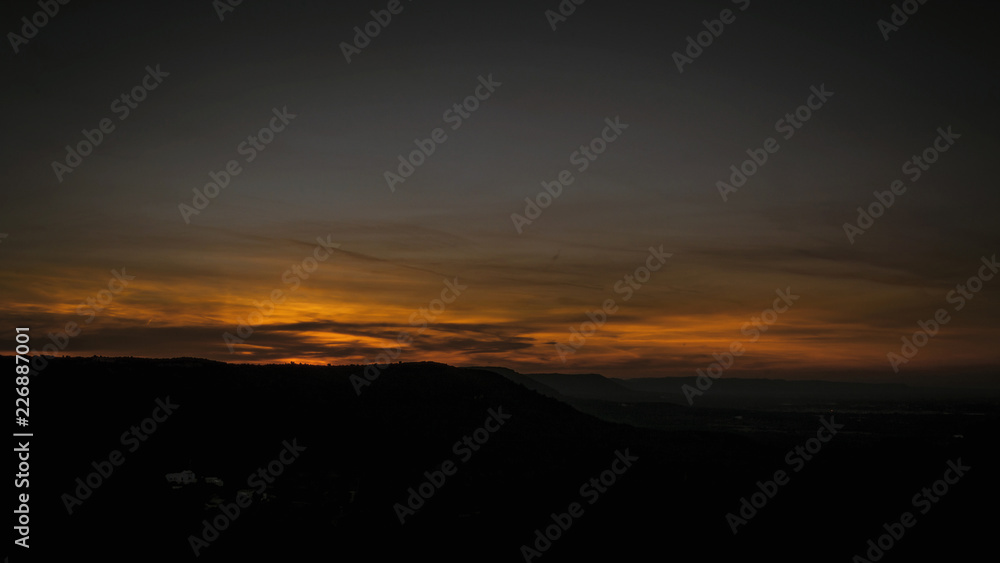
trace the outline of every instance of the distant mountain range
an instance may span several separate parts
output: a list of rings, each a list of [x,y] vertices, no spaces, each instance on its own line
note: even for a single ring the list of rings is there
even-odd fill
[[[734,378],[719,377],[699,395],[694,397],[690,406],[722,408],[773,408],[818,404],[908,401],[974,400],[980,398],[1000,398],[1000,388],[991,387],[992,379],[980,378],[981,388],[971,387],[916,386],[899,383],[866,383],[837,381]],[[520,373],[501,367],[481,367],[477,368],[492,371],[541,394],[563,400],[597,400],[623,402],[661,402],[689,406],[687,398],[683,390],[685,385],[700,390],[695,377],[668,377],[627,379],[607,378],[598,374]]]

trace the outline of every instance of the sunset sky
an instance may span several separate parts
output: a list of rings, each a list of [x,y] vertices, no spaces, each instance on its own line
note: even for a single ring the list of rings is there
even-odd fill
[[[745,2],[584,3],[552,29],[545,15],[557,2],[408,2],[348,64],[342,46],[388,2],[244,2],[220,18],[211,2],[70,2],[15,53],[8,38],[2,57],[6,130],[0,155],[0,325],[30,327],[36,348],[71,321],[83,327],[61,353],[73,355],[189,356],[250,362],[369,363],[404,330],[413,335],[396,360],[507,366],[522,371],[595,372],[618,377],[692,375],[737,340],[746,346],[731,373],[805,377],[819,371],[862,370],[876,378],[897,378],[886,356],[943,307],[951,319],[898,373],[994,370],[1000,363],[1000,278],[986,281],[960,311],[946,296],[1000,251],[998,74],[995,55],[985,50],[998,10],[990,2],[926,3],[885,40],[876,21],[890,18],[892,2]],[[851,244],[843,227],[899,179],[908,189]],[[723,199],[717,186],[771,136],[779,146],[739,190]],[[565,169],[574,179],[520,234],[512,217]],[[384,177],[438,127],[448,136],[393,192]],[[680,72],[673,56],[727,8],[736,19]],[[556,348],[610,298],[618,311],[563,362]],[[276,289],[285,297],[232,353],[223,338]],[[203,210],[186,216],[180,208],[233,159],[241,170]],[[741,329],[788,288],[799,297],[755,343]],[[115,128],[62,179],[52,167],[106,118]],[[775,124],[809,100],[813,87],[833,93],[788,140]],[[959,136],[916,181],[902,167],[949,129]],[[626,300],[615,284],[647,263],[651,246],[671,256]],[[578,152],[617,118],[627,126],[582,172]],[[499,83],[456,128],[446,112],[469,96],[486,92],[479,77]],[[3,6],[3,31],[18,33],[38,3],[16,2]],[[83,304],[109,288],[115,270],[133,277],[92,319]],[[461,288],[419,335],[415,321],[455,279]],[[308,277],[287,270],[314,256],[318,238],[337,245]],[[127,115],[119,101],[159,65],[161,73]],[[247,162],[247,137],[272,124],[283,128]]]

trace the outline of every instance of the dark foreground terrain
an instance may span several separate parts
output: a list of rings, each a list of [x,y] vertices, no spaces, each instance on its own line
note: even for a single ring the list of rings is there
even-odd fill
[[[190,359],[161,360],[57,358],[31,381],[31,557],[40,560],[64,555],[103,561],[379,561],[431,558],[436,561],[849,561],[867,553],[889,526],[898,536],[879,561],[980,561],[990,553],[998,518],[997,397],[853,400],[850,396],[825,403],[784,398],[779,404],[692,407],[650,398],[651,389],[630,389],[608,401],[584,392],[560,391],[561,381],[429,363],[389,365],[358,395],[349,378],[363,367],[249,366]],[[553,514],[568,528],[554,541],[539,541],[535,532],[553,525]],[[403,511],[413,490],[426,482],[426,498]],[[933,490],[951,463],[970,468],[946,473],[952,484]],[[743,497],[760,505],[738,522]],[[910,527],[895,525],[906,511]],[[522,545],[539,550],[526,557]],[[10,560],[26,560],[21,549]]]

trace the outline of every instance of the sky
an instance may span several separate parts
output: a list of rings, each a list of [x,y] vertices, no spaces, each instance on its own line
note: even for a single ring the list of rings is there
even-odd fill
[[[24,29],[40,4],[16,1],[4,4],[1,100],[8,109],[0,159],[0,326],[31,328],[33,346],[68,355],[188,356],[235,362],[360,363],[433,360],[458,365],[500,365],[527,372],[594,372],[616,377],[692,375],[718,361],[731,376],[836,377],[855,372],[873,380],[997,371],[999,284],[988,265],[1000,249],[997,209],[998,85],[993,25],[998,7],[986,2],[928,2],[909,15],[889,2],[694,1],[659,3],[582,2],[520,2],[209,2],[73,2]],[[859,219],[859,206],[879,217]],[[751,172],[734,179],[731,165]]]

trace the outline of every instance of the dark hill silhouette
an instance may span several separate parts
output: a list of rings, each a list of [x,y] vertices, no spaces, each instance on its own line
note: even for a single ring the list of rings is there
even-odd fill
[[[475,368],[499,373],[514,382],[547,396],[571,402],[575,399],[590,399],[614,401],[623,401],[646,400],[644,394],[636,392],[617,382],[597,374],[576,374],[540,373],[522,374],[508,368],[496,367]]]
[[[604,377],[598,374],[533,373],[526,376],[534,380],[557,390],[564,395],[580,399],[596,399],[614,401],[631,401],[644,399],[641,395],[613,380]]]
[[[920,418],[906,418],[909,434],[877,435],[864,416],[836,416],[847,428],[735,537],[723,517],[782,467],[787,450],[814,435],[819,419],[812,414],[788,415],[783,432],[761,434],[750,423],[736,430],[648,429],[601,420],[490,371],[431,363],[389,364],[358,397],[350,378],[365,366],[238,365],[192,359],[54,358],[44,371],[32,377],[32,540],[39,554],[98,554],[106,561],[194,561],[187,537],[203,533],[203,521],[217,517],[219,508],[204,509],[215,494],[225,503],[233,501],[251,473],[277,459],[287,440],[307,448],[266,490],[270,499],[254,501],[198,558],[203,561],[314,560],[360,561],[431,557],[446,561],[521,561],[520,548],[573,502],[582,502],[586,512],[537,562],[620,559],[730,560],[740,556],[778,561],[846,561],[859,552],[883,523],[906,509],[913,493],[939,477],[946,460],[959,456],[974,468],[919,529],[892,551],[899,561],[920,555],[968,560],[988,540],[992,524],[973,515],[986,514],[997,491],[996,415],[944,419],[951,427],[926,432]],[[457,470],[403,526],[392,508],[446,459],[456,463]],[[116,449],[124,452],[124,462],[69,516],[61,500]],[[616,452],[627,450],[639,460],[591,505],[582,500],[580,486],[610,468]],[[119,437],[151,414],[159,397],[180,406],[131,453]],[[452,444],[483,426],[491,408],[511,416],[465,463],[454,453]],[[172,490],[165,475],[190,469],[202,482]],[[954,426],[965,436],[957,442],[937,438]],[[223,480],[223,486],[204,483],[205,476]]]
[[[522,374],[508,368],[500,367],[473,367],[469,369],[478,369],[493,372],[502,375],[508,379],[525,387],[546,396],[562,400],[566,400],[570,398],[558,390],[541,382],[530,375]]]

